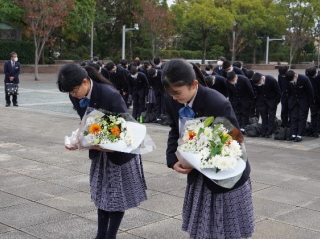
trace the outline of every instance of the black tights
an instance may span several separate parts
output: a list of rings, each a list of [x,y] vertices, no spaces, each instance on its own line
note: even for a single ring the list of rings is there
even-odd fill
[[[109,212],[98,209],[98,230],[97,234],[96,239],[116,239],[116,235],[121,223],[122,219],[124,215],[124,212]]]

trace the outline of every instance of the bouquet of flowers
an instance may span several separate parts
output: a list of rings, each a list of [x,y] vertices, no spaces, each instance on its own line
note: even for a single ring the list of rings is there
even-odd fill
[[[87,108],[87,113],[83,118],[80,128],[72,133],[71,137],[66,136],[65,141],[65,145],[78,148],[91,148],[95,145],[98,145],[102,148],[121,152],[132,153],[141,153],[140,147],[144,141],[146,146],[146,128],[144,125],[137,123],[128,113],[115,113],[99,111],[91,108]],[[153,143],[149,136],[148,139],[148,145],[150,145],[150,141]]]
[[[215,121],[213,116],[206,119],[202,118],[186,121],[182,138],[182,143],[178,148],[178,152],[180,160],[185,159],[188,164],[191,165],[210,179],[218,180],[230,178],[241,174],[245,168],[246,164],[242,158],[245,158],[245,150],[241,144],[243,140],[242,134],[232,125],[228,119],[219,116]]]

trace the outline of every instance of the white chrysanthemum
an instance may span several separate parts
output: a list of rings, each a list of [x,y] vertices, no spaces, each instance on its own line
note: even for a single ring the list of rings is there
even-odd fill
[[[95,118],[96,117],[90,116],[89,116],[86,121],[86,125],[88,126],[93,124],[97,122]]]
[[[201,134],[200,139],[198,139],[196,143],[196,147],[200,150],[205,147],[208,147],[209,139],[203,135],[202,136]]]
[[[212,139],[212,129],[208,127],[205,127],[204,129],[204,133],[203,133],[206,137],[210,139],[211,137]]]
[[[201,169],[209,167],[208,166],[208,164],[206,160],[201,160],[200,167]]]
[[[184,142],[187,142],[189,140],[189,136],[188,131],[185,131],[185,132],[182,138]]]
[[[84,137],[87,142],[92,143],[96,138],[96,136],[92,134],[89,134]]]
[[[199,152],[202,158],[203,159],[207,159],[209,157],[210,153],[210,149],[207,147],[204,148]]]
[[[230,169],[229,160],[230,162],[230,157],[226,156],[226,157],[220,155],[216,155],[215,157],[216,161],[215,163],[216,167],[220,169],[222,171]]]
[[[241,156],[242,154],[240,145],[236,140],[232,140],[229,146],[230,150],[230,156],[237,158]]]

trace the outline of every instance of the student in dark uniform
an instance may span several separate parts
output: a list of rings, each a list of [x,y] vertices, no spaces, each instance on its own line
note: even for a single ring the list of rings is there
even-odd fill
[[[227,73],[229,72],[233,72],[232,71],[236,73],[234,74],[241,75],[245,76],[245,75],[242,70],[237,67],[231,65],[230,61],[224,61],[222,67],[224,71],[223,76],[226,77],[227,77]]]
[[[128,87],[127,76],[126,72],[122,67],[118,66],[115,65],[114,62],[108,62],[105,67],[109,72],[109,79],[122,96],[125,102],[129,101],[128,100]]]
[[[148,94],[149,85],[147,77],[142,72],[138,72],[137,68],[132,66],[130,70],[130,75],[128,75],[128,81],[129,97],[132,97],[133,105],[133,109],[132,116],[136,119],[138,119],[143,111],[145,110],[145,98]]]
[[[154,105],[154,110],[156,115],[157,121],[158,123],[160,120],[160,116],[166,114],[166,112],[164,100],[164,89],[161,81],[162,71],[158,69],[152,68],[148,70],[150,88],[154,90],[156,101]]]
[[[253,89],[254,93],[254,99],[252,107],[250,111],[250,116],[248,117],[253,118],[257,118],[259,121],[259,111],[257,105],[257,88],[254,83],[253,84],[252,78],[255,72],[252,70],[247,70],[246,75],[247,78],[249,79]]]
[[[289,84],[285,77],[285,73],[288,71],[288,67],[286,66],[280,66],[278,70],[279,73],[278,78],[278,83],[280,88],[281,94],[281,126],[284,127],[290,127],[289,111],[288,104],[288,84]]]
[[[252,201],[252,193],[251,184],[249,176],[250,172],[250,165],[248,161],[245,169],[240,179],[233,188],[227,189],[219,186],[198,171],[189,167],[183,167],[177,158],[176,153],[178,145],[180,117],[179,110],[184,107],[188,106],[193,113],[195,118],[209,116],[220,117],[226,117],[235,127],[239,127],[235,116],[229,101],[221,94],[216,91],[206,87],[203,79],[196,80],[196,71],[201,75],[198,68],[181,59],[175,59],[167,62],[163,70],[162,81],[168,94],[165,95],[165,100],[170,120],[170,128],[167,145],[166,155],[167,165],[178,173],[187,174],[187,186],[185,194],[182,217],[182,230],[187,231],[192,239],[217,238],[246,238],[251,237],[254,230],[254,221]]]
[[[161,58],[155,57],[153,60],[154,66],[153,64],[153,68],[160,70],[163,68],[163,65],[160,59]]]
[[[221,56],[218,58],[217,65],[214,69],[214,71],[216,74],[217,75],[224,76],[224,71],[222,66],[224,61],[226,61],[226,58],[222,56]]]
[[[19,84],[20,64],[18,61],[18,58],[17,53],[13,52],[11,52],[10,55],[10,60],[6,61],[4,65],[4,73],[5,75],[4,84],[9,83]],[[12,101],[13,105],[14,106],[18,107],[17,94],[13,94],[15,95],[12,95]],[[11,103],[10,97],[11,97],[10,95],[5,94],[6,106],[7,107],[9,107]]]
[[[205,77],[205,81],[208,87],[210,87],[212,89],[216,90],[222,94],[227,98],[228,96],[228,91],[227,87],[226,80],[224,77],[217,75],[210,75],[212,76],[207,76]]]
[[[252,79],[253,83],[257,86],[257,103],[261,117],[262,121],[261,137],[270,138],[275,128],[275,119],[276,115],[277,107],[280,101],[281,95],[279,86],[275,78],[269,75],[263,75],[259,73],[255,73]]]
[[[315,67],[311,67],[307,69],[307,75],[312,85],[314,92],[314,100],[310,105],[311,118],[312,132],[310,136],[314,136],[315,138],[319,138],[320,128],[320,92],[319,85],[318,81],[320,80],[320,75],[317,74],[317,68]]]
[[[95,205],[98,211],[98,227],[96,239],[115,238],[125,212],[127,209],[139,206],[141,202],[147,199],[146,192],[146,185],[142,165],[141,156],[136,154],[131,154],[111,151],[103,149],[96,145],[93,149],[89,150],[89,158],[91,159],[90,180],[91,198]],[[84,68],[76,64],[69,64],[62,67],[58,75],[58,79],[57,84],[60,91],[69,93],[70,99],[79,114],[80,118],[84,116],[87,106],[112,112],[121,113],[126,113],[127,109],[126,105],[118,91],[113,87],[109,81],[103,78],[93,67],[87,66]],[[75,150],[75,148],[65,147],[70,150]]]
[[[245,75],[247,74],[245,73],[249,70],[247,68],[243,67],[242,63],[239,61],[235,61],[234,63],[233,61],[233,66],[234,66],[242,70]]]
[[[209,76],[216,75],[215,71],[214,73],[214,68],[212,64],[208,64],[207,66],[206,64],[205,71],[204,77],[205,76]]]
[[[249,124],[249,117],[253,102],[254,98],[254,94],[252,86],[248,78],[242,75],[237,75],[233,72],[228,72],[227,77],[227,82],[228,96],[236,116],[242,132],[244,132],[244,127]]]
[[[292,136],[288,139],[289,141],[293,140],[295,142],[302,142],[302,135],[305,129],[308,115],[309,108],[311,103],[314,102],[314,93],[311,82],[308,77],[300,74],[296,74],[293,70],[288,70],[285,74],[286,80],[289,82],[288,93],[289,98],[288,103],[289,110],[291,122],[291,132]]]

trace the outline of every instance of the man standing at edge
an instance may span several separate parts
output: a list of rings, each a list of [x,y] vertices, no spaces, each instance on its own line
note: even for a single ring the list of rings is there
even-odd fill
[[[19,84],[20,64],[18,61],[18,58],[17,53],[13,52],[11,52],[10,55],[10,60],[5,62],[4,67],[4,72],[5,76],[4,83],[10,83]],[[11,103],[10,96],[11,95],[5,94],[6,106],[7,107],[9,107]],[[13,94],[12,97],[13,106],[18,106],[17,98],[17,94]]]

